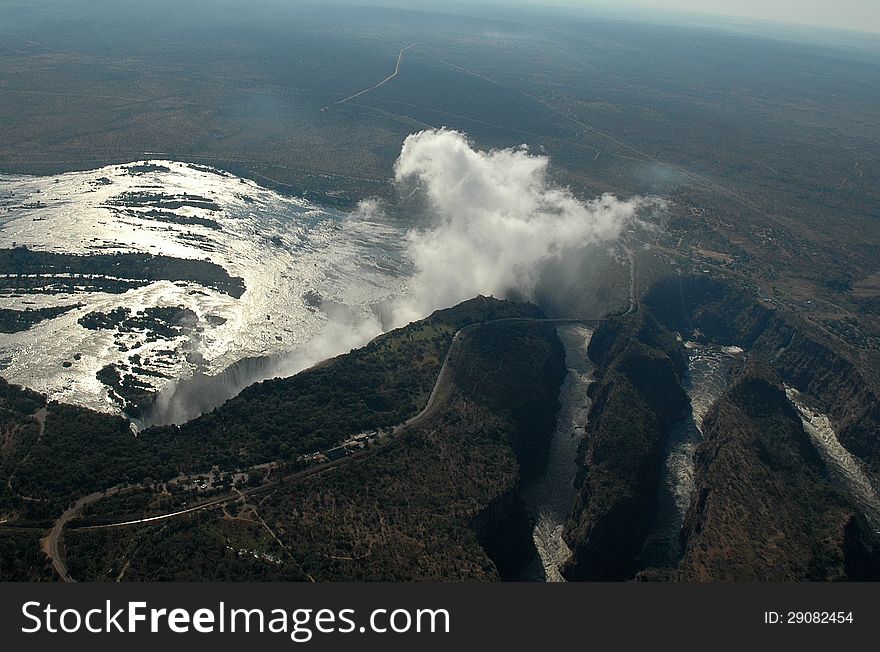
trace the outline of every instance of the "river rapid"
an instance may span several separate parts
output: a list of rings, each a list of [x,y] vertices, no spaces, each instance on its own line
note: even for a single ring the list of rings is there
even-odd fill
[[[561,387],[559,398],[561,406],[551,440],[546,471],[528,483],[521,492],[527,508],[534,518],[533,540],[538,554],[523,574],[523,580],[558,582],[565,581],[558,568],[570,558],[571,552],[562,536],[565,522],[572,508],[575,498],[574,480],[577,473],[577,449],[584,436],[591,403],[587,390],[593,378],[593,366],[586,353],[593,332],[582,325],[565,325],[556,330],[565,348],[566,365],[568,372]]]
[[[787,386],[786,393],[790,401],[798,411],[805,431],[827,466],[833,482],[845,492],[855,504],[876,533],[880,534],[880,485],[860,461],[841,444],[828,416],[809,404],[808,399],[795,389]]]
[[[703,420],[711,407],[723,394],[731,383],[735,362],[745,354],[737,347],[687,342],[688,373],[683,384],[691,402],[691,410],[673,429],[667,451],[664,483],[660,493],[654,528],[641,553],[640,566],[645,567],[670,567],[676,564],[681,554],[681,529],[695,489],[694,460],[696,449],[703,438]],[[787,396],[800,415],[804,429],[827,465],[831,482],[847,494],[875,531],[880,533],[880,484],[839,441],[828,416],[809,403],[808,399],[793,388],[786,387]]]
[[[681,553],[680,533],[695,486],[694,467],[694,457],[697,447],[703,438],[703,420],[711,407],[722,395],[730,384],[733,366],[737,359],[744,355],[743,349],[736,347],[690,342],[685,343],[688,361],[688,371],[684,381],[684,388],[690,400],[691,409],[672,429],[666,455],[664,481],[661,490],[653,530],[641,552],[640,564],[644,567],[669,567],[676,563]]]

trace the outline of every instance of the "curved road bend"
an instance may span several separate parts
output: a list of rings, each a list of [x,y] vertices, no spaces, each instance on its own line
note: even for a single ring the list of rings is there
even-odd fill
[[[422,424],[432,418],[451,396],[457,363],[467,350],[468,336],[483,326],[509,322],[553,323],[558,324],[582,323],[593,324],[597,320],[516,318],[507,318],[471,324],[456,331],[427,403],[421,411],[403,423],[393,428],[392,435],[396,437]],[[236,501],[245,496],[251,496],[274,489],[286,482],[300,480],[332,470],[347,463],[363,459],[375,453],[374,449],[358,452],[343,458],[281,477],[274,481],[233,494],[210,500],[191,507],[166,514],[121,522],[79,527],[74,529],[104,529],[157,522]],[[94,502],[104,496],[100,491],[81,500],[62,515],[53,528],[59,536],[64,525],[79,513],[84,505]],[[266,463],[251,468],[265,468],[272,463]],[[132,485],[125,490],[139,489],[140,485]],[[119,489],[108,491],[107,495],[118,493]]]
[[[420,412],[401,424],[395,427],[392,432],[393,436],[401,435],[429,421],[450,398],[454,387],[453,381],[456,371],[458,362],[465,356],[470,342],[470,336],[480,328],[504,323],[547,323],[561,325],[577,323],[593,326],[601,320],[533,318],[505,318],[470,324],[460,329],[455,333],[428,400],[425,406]]]
[[[81,498],[64,512],[55,522],[46,537],[41,540],[41,547],[45,554],[50,558],[55,569],[62,581],[69,582],[75,581],[69,574],[59,547],[61,535],[64,527],[68,522],[80,513],[85,506],[97,502],[106,496],[115,495],[123,491],[137,489],[140,485],[133,485],[129,487],[116,487],[103,491],[96,492]]]

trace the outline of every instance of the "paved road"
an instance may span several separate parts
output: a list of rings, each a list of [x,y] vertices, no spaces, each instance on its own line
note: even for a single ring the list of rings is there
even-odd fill
[[[473,324],[464,327],[455,333],[429,397],[424,408],[418,413],[393,429],[393,435],[397,436],[412,430],[433,417],[439,409],[451,396],[455,371],[469,343],[469,336],[483,324]]]
[[[344,463],[367,457],[370,451],[365,451],[357,454],[318,466],[312,467],[299,472],[280,477],[259,486],[243,490],[237,490],[233,493],[209,500],[181,510],[156,516],[105,524],[76,527],[71,529],[84,530],[91,530],[117,528],[159,522],[195,512],[220,506],[231,502],[235,502],[244,497],[250,497],[275,490],[282,484],[318,475],[334,469]],[[256,465],[251,469],[264,468],[270,464]]]
[[[393,429],[391,434],[395,437],[410,431],[429,421],[450,398],[454,388],[454,378],[460,362],[466,355],[473,334],[481,328],[498,324],[511,323],[583,324],[594,328],[605,319],[542,318],[512,317],[471,324],[459,329],[454,335],[425,407],[417,414]],[[239,500],[244,496],[250,496],[275,490],[282,483],[293,482],[333,470],[342,465],[362,460],[376,453],[374,448],[271,481],[263,485],[215,499],[175,512],[146,518],[93,526],[87,526],[77,529],[107,529],[159,522]],[[57,519],[48,534],[41,542],[42,549],[51,560],[62,581],[68,582],[75,581],[70,575],[60,549],[61,536],[67,523],[80,514],[84,507],[100,500],[106,496],[143,488],[140,484],[123,487],[116,487],[80,498]],[[638,307],[635,262],[632,251],[625,248],[630,265],[630,305],[626,314],[632,313]],[[266,468],[270,462],[253,468]]]
[[[457,331],[454,336],[425,407],[417,414],[393,429],[393,434],[396,436],[416,428],[432,418],[451,396],[454,386],[453,382],[458,363],[466,354],[472,335],[482,327],[506,323],[546,323],[558,325],[583,324],[594,330],[604,319],[550,318],[514,318],[497,319],[468,325]],[[633,313],[639,307],[635,253],[624,245],[630,269],[629,296],[629,306],[625,315]]]

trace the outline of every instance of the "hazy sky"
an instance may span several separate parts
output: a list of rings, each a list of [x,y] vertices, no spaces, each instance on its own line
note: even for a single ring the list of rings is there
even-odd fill
[[[662,9],[670,9],[701,12],[722,15],[797,23],[827,27],[853,29],[861,31],[880,32],[880,0],[625,0],[626,4]],[[568,4],[574,5],[578,4],[577,0],[569,0]]]

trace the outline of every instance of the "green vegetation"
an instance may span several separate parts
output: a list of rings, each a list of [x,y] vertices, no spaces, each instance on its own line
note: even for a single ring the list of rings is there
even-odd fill
[[[65,537],[72,575],[81,579],[114,579],[128,560],[124,579],[201,579],[430,580],[482,580],[513,576],[533,555],[530,523],[516,496],[524,456],[546,448],[556,413],[558,389],[565,372],[563,350],[551,325],[521,323],[491,325],[476,331],[463,365],[455,371],[453,397],[433,419],[371,455],[306,480],[282,486],[261,501],[231,504],[226,511],[216,508],[196,518],[171,521],[165,526],[95,530],[68,529]],[[251,534],[263,532],[256,542],[232,538],[228,531],[234,522]],[[258,551],[245,568],[229,547]],[[131,496],[114,500],[125,506],[143,499]],[[493,303],[494,315],[504,305]],[[476,304],[467,302],[464,313]]]
[[[127,169],[127,173],[132,176],[136,176],[153,173],[162,173],[171,171],[167,166],[152,164],[145,162],[141,164],[131,166]]]
[[[208,459],[225,469],[248,466],[274,459],[291,459],[294,455],[324,449],[352,434],[396,425],[419,412],[427,400],[454,333],[467,324],[504,317],[543,316],[534,306],[480,297],[450,309],[438,311],[426,319],[382,335],[364,347],[321,364],[290,378],[269,380],[251,386],[219,408],[181,426],[157,427],[142,433],[143,440],[170,452],[185,470],[199,470]]]
[[[108,387],[110,398],[116,402],[127,416],[138,419],[143,417],[143,406],[147,406],[155,399],[156,391],[151,384],[128,372],[128,366],[111,364],[100,369],[96,374],[96,378]]]
[[[442,125],[466,131],[481,149],[525,144],[552,157],[552,175],[580,196],[658,194],[669,200],[662,229],[632,234],[641,289],[660,277],[685,275],[657,286],[644,305],[662,326],[693,338],[743,346],[782,379],[825,405],[842,443],[875,470],[880,469],[880,229],[880,129],[876,53],[850,39],[844,47],[760,38],[736,32],[508,7],[503,16],[478,8],[464,16],[382,8],[318,7],[314,10],[217,0],[210,12],[188,6],[168,13],[148,2],[117,11],[102,4],[79,9],[85,31],[56,11],[27,14],[25,2],[9,10],[8,45],[0,44],[0,168],[15,172],[44,173],[140,159],[144,150],[219,167],[283,191],[342,207],[378,193],[408,216],[408,205],[389,182],[402,140],[415,130]],[[45,525],[73,497],[109,484],[164,477],[217,464],[226,469],[324,448],[348,433],[396,424],[422,407],[458,318],[447,319],[390,334],[366,348],[290,379],[265,382],[183,428],[158,428],[133,438],[122,421],[46,402],[32,393],[0,385],[0,517]],[[540,467],[542,440],[524,436],[544,429],[549,408],[490,389],[495,370],[488,364],[456,396],[437,430],[420,429],[390,450],[310,481],[310,491],[266,501],[276,534],[322,578],[387,577],[424,566],[423,577],[495,577],[505,564],[477,549],[495,550],[485,531],[517,532],[515,500],[496,494],[528,469],[512,463],[516,454]],[[791,415],[782,408],[775,378],[741,384],[717,409],[732,421],[703,452],[702,479],[712,487],[705,512],[693,512],[684,578],[761,573],[760,560],[743,553],[747,567],[735,570],[716,554],[729,542],[748,547],[765,529],[783,538],[777,572],[786,577],[862,577],[869,564],[852,567],[850,551],[867,551],[857,518],[819,480]],[[646,314],[622,318],[597,331],[591,351],[601,368],[578,505],[568,532],[577,549],[571,575],[594,576],[600,564],[627,578],[651,508],[665,426],[681,400],[679,347]],[[19,249],[0,251],[0,289],[69,292],[79,287],[117,293],[160,279],[196,282],[241,297],[243,283],[207,263],[155,257],[38,255]],[[215,229],[207,217],[170,217],[170,207],[217,210],[206,198],[139,191],[111,199],[114,209],[146,219]],[[412,34],[419,34],[394,81],[343,105],[333,103],[385,77]],[[100,376],[136,404],[145,388],[126,378],[127,368],[106,368]],[[27,328],[43,315],[3,311],[0,330]],[[766,507],[756,490],[776,495],[779,521],[751,519]],[[474,345],[508,361],[510,334]],[[222,539],[210,519],[191,523],[219,553]],[[97,533],[78,532],[83,542],[78,564],[103,545]],[[114,579],[109,564],[78,569],[86,576]],[[574,291],[562,314],[579,314],[584,296]],[[40,576],[39,565],[28,562],[5,573]],[[169,527],[178,545],[188,550],[197,540]],[[144,493],[104,507],[136,509]],[[766,473],[777,465],[798,496]],[[161,169],[146,162],[128,169],[135,176]],[[818,521],[807,521],[806,500],[815,501]],[[214,577],[202,560],[191,576]],[[735,483],[738,472],[747,473],[754,490]],[[33,197],[19,207],[37,211],[45,205]],[[717,278],[735,279],[738,288],[720,285]],[[176,557],[170,575],[187,566]]]
[[[257,384],[212,412],[179,427],[150,428],[134,438],[127,420],[56,402],[46,406],[44,397],[0,381],[1,416],[5,442],[0,459],[0,499],[3,505],[26,518],[48,519],[71,499],[120,484],[137,483],[148,477],[157,480],[169,479],[184,471],[205,471],[216,465],[227,471],[319,450],[364,430],[395,425],[418,412],[426,401],[453,333],[466,324],[508,316],[541,316],[534,306],[479,298],[384,335],[365,347],[296,376]],[[45,405],[42,429],[34,415]],[[20,495],[38,498],[40,502],[21,501]]]
[[[144,191],[132,191],[123,193],[107,201],[108,206],[128,208],[149,208],[159,211],[160,215],[164,212],[177,210],[184,207],[215,211],[223,210],[218,204],[209,198],[185,193],[178,195],[171,195],[160,192],[156,193]],[[139,166],[125,168],[131,173],[132,170],[137,170]],[[171,171],[161,166],[166,171]]]
[[[153,428],[133,437],[126,420],[58,403],[47,403],[42,395],[0,382],[0,432],[3,438],[0,460],[0,514],[15,524],[47,527],[73,499],[117,485],[144,484],[160,491],[161,481],[176,477],[181,470],[205,471],[216,465],[225,471],[274,460],[283,460],[327,446],[360,431],[399,424],[423,408],[454,333],[465,325],[509,317],[543,317],[534,306],[480,297],[378,338],[367,346],[291,378],[259,383],[213,412],[177,428]],[[456,407],[442,416],[444,434],[427,426],[374,457],[331,474],[353,490],[360,485],[348,477],[376,463],[388,473],[389,500],[408,500],[407,495],[425,490],[424,479],[434,473],[438,487],[455,467],[455,477],[479,477],[477,494],[464,482],[457,482],[457,507],[450,503],[437,537],[456,531],[473,555],[482,541],[491,549],[491,527],[486,525],[478,538],[470,522],[503,493],[513,497],[519,473],[516,454],[524,457],[546,449],[545,435],[552,429],[558,387],[564,371],[562,349],[551,326],[501,323],[476,330],[469,356],[456,373]],[[85,515],[149,513],[177,504],[185,497],[135,491],[108,498],[106,508],[91,507]],[[222,538],[170,523],[164,533],[188,551],[204,535],[219,551]],[[74,534],[75,545],[112,547],[113,535],[85,529]],[[263,577],[250,560],[246,566],[217,567],[230,578]],[[419,471],[420,462],[436,459],[429,451],[439,445],[447,459],[443,465]],[[122,567],[79,567],[80,572],[106,578]],[[481,551],[480,562],[466,573],[497,573]],[[265,578],[293,577],[294,569],[275,568]],[[207,558],[192,577],[209,577]],[[277,518],[289,518],[283,503],[277,504]],[[450,570],[451,556],[441,567]],[[483,496],[476,504],[467,496]],[[191,555],[180,554],[181,563]]]
[[[163,466],[160,458],[151,456],[132,434],[128,422],[122,419],[72,406],[55,403],[46,404],[44,396],[8,384],[0,379],[0,426],[3,444],[0,456],[0,512],[20,522],[47,522],[57,517],[69,502],[83,495],[122,483],[138,482],[147,475],[174,474],[174,466]]]
[[[207,218],[196,216],[182,215],[166,210],[160,210],[153,209],[142,211],[128,210],[124,211],[116,210],[117,213],[144,220],[190,226],[202,226],[217,231],[223,230],[221,226],[217,221]]]
[[[306,579],[297,564],[260,523],[243,519],[221,518],[208,514],[187,517],[157,525],[107,530],[70,530],[64,535],[70,571],[73,577],[104,581],[299,581]]]
[[[582,485],[565,535],[575,553],[565,572],[571,579],[624,579],[706,581],[755,580],[769,581],[871,579],[880,578],[880,545],[858,508],[831,480],[827,468],[783,390],[782,381],[827,405],[840,441],[867,462],[876,464],[878,403],[868,384],[842,352],[830,350],[815,329],[799,318],[773,308],[738,286],[703,276],[682,276],[656,282],[644,299],[642,312],[612,319],[597,330],[590,344],[590,357],[598,366],[581,476]],[[666,445],[670,427],[688,401],[682,390],[683,348],[665,327],[679,331],[688,339],[744,347],[750,363],[703,421],[704,441],[696,451],[696,488],[682,533],[683,559],[668,559],[668,568],[644,568],[651,560],[644,547],[663,491]]]
[[[500,325],[480,329],[475,335],[464,366],[456,371],[454,395],[439,415],[381,453],[275,494],[260,507],[262,515],[308,572],[316,580],[485,580],[511,575],[531,558],[531,538],[524,512],[518,508],[516,492],[522,474],[516,452],[545,448],[553,425],[559,385],[564,375],[564,354],[552,326]],[[503,545],[492,545],[499,539],[505,539]]]
[[[761,357],[783,382],[816,399],[830,416],[837,435],[846,448],[876,471],[880,469],[880,390],[873,380],[874,373],[862,364],[867,351],[853,350],[830,337],[828,332],[802,316],[775,308],[735,284],[705,277],[682,276],[659,281],[649,292],[644,302],[663,324],[682,333],[688,338],[728,345],[738,345]]]
[[[37,528],[31,529],[0,529],[0,581],[4,582],[11,581],[52,581],[56,579],[51,563],[42,552],[40,548],[40,540],[44,534],[43,530]]]
[[[129,308],[118,307],[107,312],[93,311],[81,317],[77,323],[90,330],[115,330],[117,338],[124,334],[136,334],[144,344],[160,340],[170,340],[189,333],[197,326],[198,316],[191,310],[175,306],[148,307],[133,314]],[[157,393],[153,385],[141,377],[165,377],[161,372],[143,368],[140,354],[134,354],[128,360],[133,364],[108,364],[96,373],[97,379],[107,386],[111,398],[118,403],[125,414],[136,419],[142,419],[145,408],[151,405]],[[116,347],[124,351],[129,350],[130,342],[124,343],[116,339]],[[158,357],[175,353],[166,349],[152,354]]]
[[[78,323],[84,327],[92,330],[107,329],[116,329],[120,331],[146,331],[148,335],[147,341],[154,341],[160,338],[165,339],[177,337],[183,334],[185,326],[193,327],[198,320],[197,315],[191,310],[174,306],[163,306],[161,307],[149,307],[133,316],[129,308],[117,308],[106,313],[99,311],[90,312],[79,319]]]

